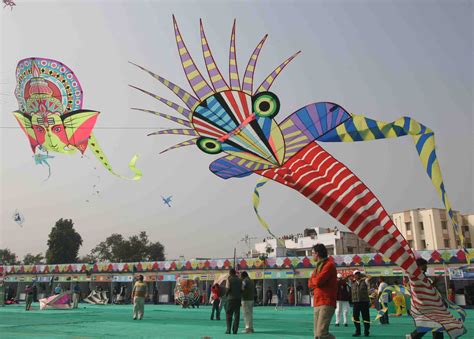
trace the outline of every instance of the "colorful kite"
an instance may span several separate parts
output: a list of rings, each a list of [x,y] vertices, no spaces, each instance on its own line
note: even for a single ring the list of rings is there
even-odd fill
[[[13,0],[2,0],[4,5],[4,8],[8,7],[7,6],[11,8],[12,11],[13,9],[13,7],[17,5],[16,4]]]
[[[362,141],[409,135],[413,137],[420,158],[433,183],[440,194],[457,232],[457,226],[447,197],[434,147],[434,135],[432,131],[414,120],[406,117],[391,123],[385,123],[351,114],[339,105],[329,102],[320,102],[307,105],[297,110],[278,124],[274,119],[280,108],[279,98],[269,90],[274,81],[281,72],[299,53],[295,53],[270,73],[258,87],[254,90],[253,78],[257,60],[267,36],[263,37],[251,55],[241,82],[237,67],[235,41],[235,22],[231,33],[229,71],[229,84],[225,81],[213,58],[201,23],[201,35],[202,49],[210,83],[202,76],[187,49],[176,22],[173,16],[175,36],[182,65],[187,79],[194,93],[190,93],[166,79],[142,67],[137,65],[175,93],[184,103],[186,108],[145,90],[132,86],[164,103],[183,115],[184,119],[145,109],[137,109],[166,118],[187,128],[156,131],[150,135],[169,134],[187,135],[193,137],[162,152],[185,146],[195,145],[204,152],[210,154],[227,153],[210,165],[210,170],[221,178],[244,177],[254,173],[263,176],[264,180],[257,185],[254,198],[256,211],[259,203],[258,190],[267,180],[274,180],[298,191],[346,226],[354,233],[403,269],[410,278],[412,295],[412,314],[420,332],[429,329],[446,331],[453,339],[465,333],[463,323],[451,315],[415,261],[414,253],[374,194],[345,166],[322,148],[316,141],[338,142]]]
[[[22,213],[21,213],[17,210],[15,210],[14,214],[12,216],[13,221],[14,221],[21,227],[22,227],[24,222],[25,222],[25,218]]]
[[[96,157],[108,171],[121,178],[128,179],[115,173],[92,132],[100,112],[82,109],[83,99],[83,93],[79,81],[73,72],[66,66],[58,61],[42,58],[27,58],[19,62],[16,70],[17,84],[15,93],[19,106],[19,110],[13,113],[29,141],[34,155],[40,146],[43,151],[71,154],[78,150],[83,155],[89,145]],[[128,166],[136,175],[129,180],[137,180],[141,179],[141,173],[135,166],[138,156],[134,155]]]
[[[54,295],[46,298],[40,299],[39,300],[40,306],[40,310],[53,309],[71,309],[70,300],[71,302],[70,294],[69,292],[65,292],[57,295]]]
[[[200,297],[200,291],[197,283],[195,280],[178,278],[175,288],[174,293],[175,301],[181,305],[185,308],[197,304]]]

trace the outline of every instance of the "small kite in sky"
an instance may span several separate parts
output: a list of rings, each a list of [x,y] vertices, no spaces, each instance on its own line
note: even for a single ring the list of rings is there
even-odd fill
[[[11,8],[12,11],[13,9],[13,7],[17,5],[16,4],[13,0],[2,0],[4,5],[4,8],[8,7],[7,6]]]
[[[176,42],[183,69],[194,94],[141,66],[136,65],[167,87],[182,100],[186,108],[145,90],[132,86],[172,108],[182,115],[184,119],[154,112],[159,116],[187,127],[156,131],[150,135],[170,134],[193,137],[164,151],[195,144],[201,151],[213,155],[221,153],[227,154],[211,163],[210,171],[224,179],[245,177],[254,174],[262,176],[254,191],[254,209],[261,224],[269,231],[268,225],[258,213],[260,198],[259,189],[269,180],[273,180],[299,192],[348,228],[359,237],[404,270],[405,274],[410,278],[412,297],[411,313],[420,332],[435,331],[446,331],[451,338],[457,338],[466,332],[462,316],[456,319],[449,311],[427,277],[417,264],[414,252],[400,232],[380,202],[365,184],[349,169],[321,147],[319,142],[358,142],[411,135],[422,164],[445,205],[457,236],[464,243],[447,196],[435,150],[434,132],[411,117],[403,117],[393,122],[383,122],[350,113],[341,106],[331,102],[315,102],[298,109],[279,122],[275,118],[280,112],[280,98],[269,89],[280,73],[300,52],[295,53],[273,70],[255,90],[254,75],[257,59],[268,35],[263,37],[251,55],[242,78],[238,72],[235,42],[235,21],[232,29],[229,56],[229,82],[225,80],[216,64],[212,54],[201,21],[200,26],[200,40],[206,68],[210,82],[199,71],[185,44],[177,23],[173,15],[173,23]],[[312,73],[309,68],[304,74]],[[154,111],[138,109],[147,112]]]
[[[166,198],[162,196],[161,197],[162,199],[164,204],[168,205],[168,207],[172,207],[171,204],[172,200],[172,196],[166,197]]]
[[[25,219],[22,213],[21,213],[17,210],[16,209],[12,217],[15,222],[21,227],[22,227],[24,222],[25,222]]]
[[[132,178],[126,178],[114,172],[109,162],[92,132],[99,114],[97,111],[83,109],[83,93],[82,88],[75,74],[65,65],[58,61],[44,58],[28,58],[22,60],[18,63],[16,72],[17,82],[15,93],[19,106],[19,110],[13,113],[29,141],[32,150],[34,154],[39,146],[47,152],[53,152],[71,154],[78,151],[83,155],[89,145],[95,156],[109,172],[123,179],[139,180],[142,174],[135,166],[138,156],[134,156],[128,165],[135,174]]]

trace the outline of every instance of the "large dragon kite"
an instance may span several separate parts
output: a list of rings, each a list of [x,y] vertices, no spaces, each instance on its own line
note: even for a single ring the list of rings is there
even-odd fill
[[[440,296],[415,262],[415,255],[377,198],[361,180],[344,165],[323,149],[317,142],[350,142],[399,137],[411,134],[423,165],[439,193],[453,223],[456,232],[462,242],[462,235],[458,230],[446,193],[435,151],[434,133],[427,127],[408,117],[387,123],[348,113],[343,107],[330,102],[316,102],[300,108],[278,123],[274,119],[280,108],[279,98],[269,90],[274,81],[281,72],[299,53],[294,54],[277,67],[259,86],[254,89],[254,74],[257,60],[267,35],[258,44],[250,58],[241,82],[238,72],[235,43],[235,21],[232,29],[229,56],[229,82],[226,82],[216,64],[208,44],[202,24],[200,26],[202,49],[210,83],[202,76],[190,55],[181,35],[176,21],[173,16],[175,37],[182,65],[193,94],[141,66],[137,66],[148,73],[176,94],[185,103],[184,107],[135,86],[131,86],[155,98],[183,115],[185,119],[146,109],[134,108],[168,119],[187,128],[160,130],[149,135],[172,134],[192,136],[192,139],[182,142],[163,151],[194,145],[204,152],[210,154],[226,153],[227,155],[211,163],[210,170],[221,178],[244,177],[254,173],[265,178],[257,184],[254,196],[255,207],[257,211],[259,188],[268,180],[274,180],[298,191],[339,221],[378,251],[402,268],[410,278],[412,295],[412,312],[418,331],[446,331],[453,339],[465,333],[462,317],[455,318],[444,305]],[[268,228],[257,212],[260,220]]]
[[[92,132],[99,114],[97,111],[82,109],[83,99],[83,92],[79,81],[74,73],[65,65],[58,61],[44,58],[28,58],[18,62],[16,73],[17,83],[15,93],[19,106],[19,110],[13,113],[18,122],[29,141],[37,163],[41,158],[39,151],[71,154],[78,151],[83,155],[89,145],[96,157],[109,172],[123,179],[130,179],[121,176],[114,171]],[[141,179],[141,172],[134,166],[139,156],[134,156],[128,165],[135,174],[130,180],[137,180]]]

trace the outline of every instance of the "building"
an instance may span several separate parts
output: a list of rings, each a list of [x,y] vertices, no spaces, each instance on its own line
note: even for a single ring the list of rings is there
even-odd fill
[[[263,242],[255,244],[255,250],[251,252],[253,257],[257,257],[262,254],[267,253],[269,257],[294,256],[311,256],[311,251],[313,246],[318,243],[322,243],[327,247],[329,255],[353,254],[358,253],[369,253],[374,251],[369,244],[359,239],[356,235],[351,232],[338,230],[337,227],[332,229],[330,228],[317,227],[304,230],[304,234],[291,235],[282,237],[278,242],[273,238],[266,238]],[[284,242],[284,247],[282,242]]]
[[[445,209],[431,208],[419,208],[391,214],[395,224],[402,234],[407,240],[411,248],[415,250],[455,249],[460,247],[460,240],[455,235],[452,223]],[[459,211],[454,211],[454,217],[458,224],[465,238],[465,247],[471,248],[474,240],[474,214],[462,215]]]

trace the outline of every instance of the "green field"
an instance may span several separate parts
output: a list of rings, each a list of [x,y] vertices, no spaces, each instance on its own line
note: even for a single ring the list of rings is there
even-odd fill
[[[53,310],[39,311],[38,304],[34,303],[34,310],[26,312],[23,305],[12,305],[0,308],[0,338],[115,338],[119,337],[128,338],[200,338],[204,337],[219,338],[228,338],[229,335],[224,334],[226,328],[224,315],[219,321],[209,319],[211,310],[209,306],[202,306],[198,309],[185,309],[172,305],[146,305],[144,319],[140,321],[132,321],[132,305],[88,305],[80,304],[80,308],[75,310]],[[255,307],[254,312],[254,326],[256,333],[252,334],[238,334],[242,336],[249,336],[253,338],[312,338],[312,309],[308,307],[288,307],[281,311],[275,311],[273,307]],[[405,338],[405,335],[413,330],[413,323],[410,317],[405,316],[400,318],[390,317],[390,325],[383,326],[376,322],[371,326],[371,337],[378,338]],[[330,331],[338,338],[351,338],[354,331],[353,323],[349,323],[349,327],[339,327],[331,326]],[[469,332],[464,337],[473,339],[474,329],[474,310],[469,310],[466,324]],[[240,331],[244,327],[241,312]],[[375,311],[371,310],[372,320],[375,316]],[[432,338],[429,334],[425,338]]]

